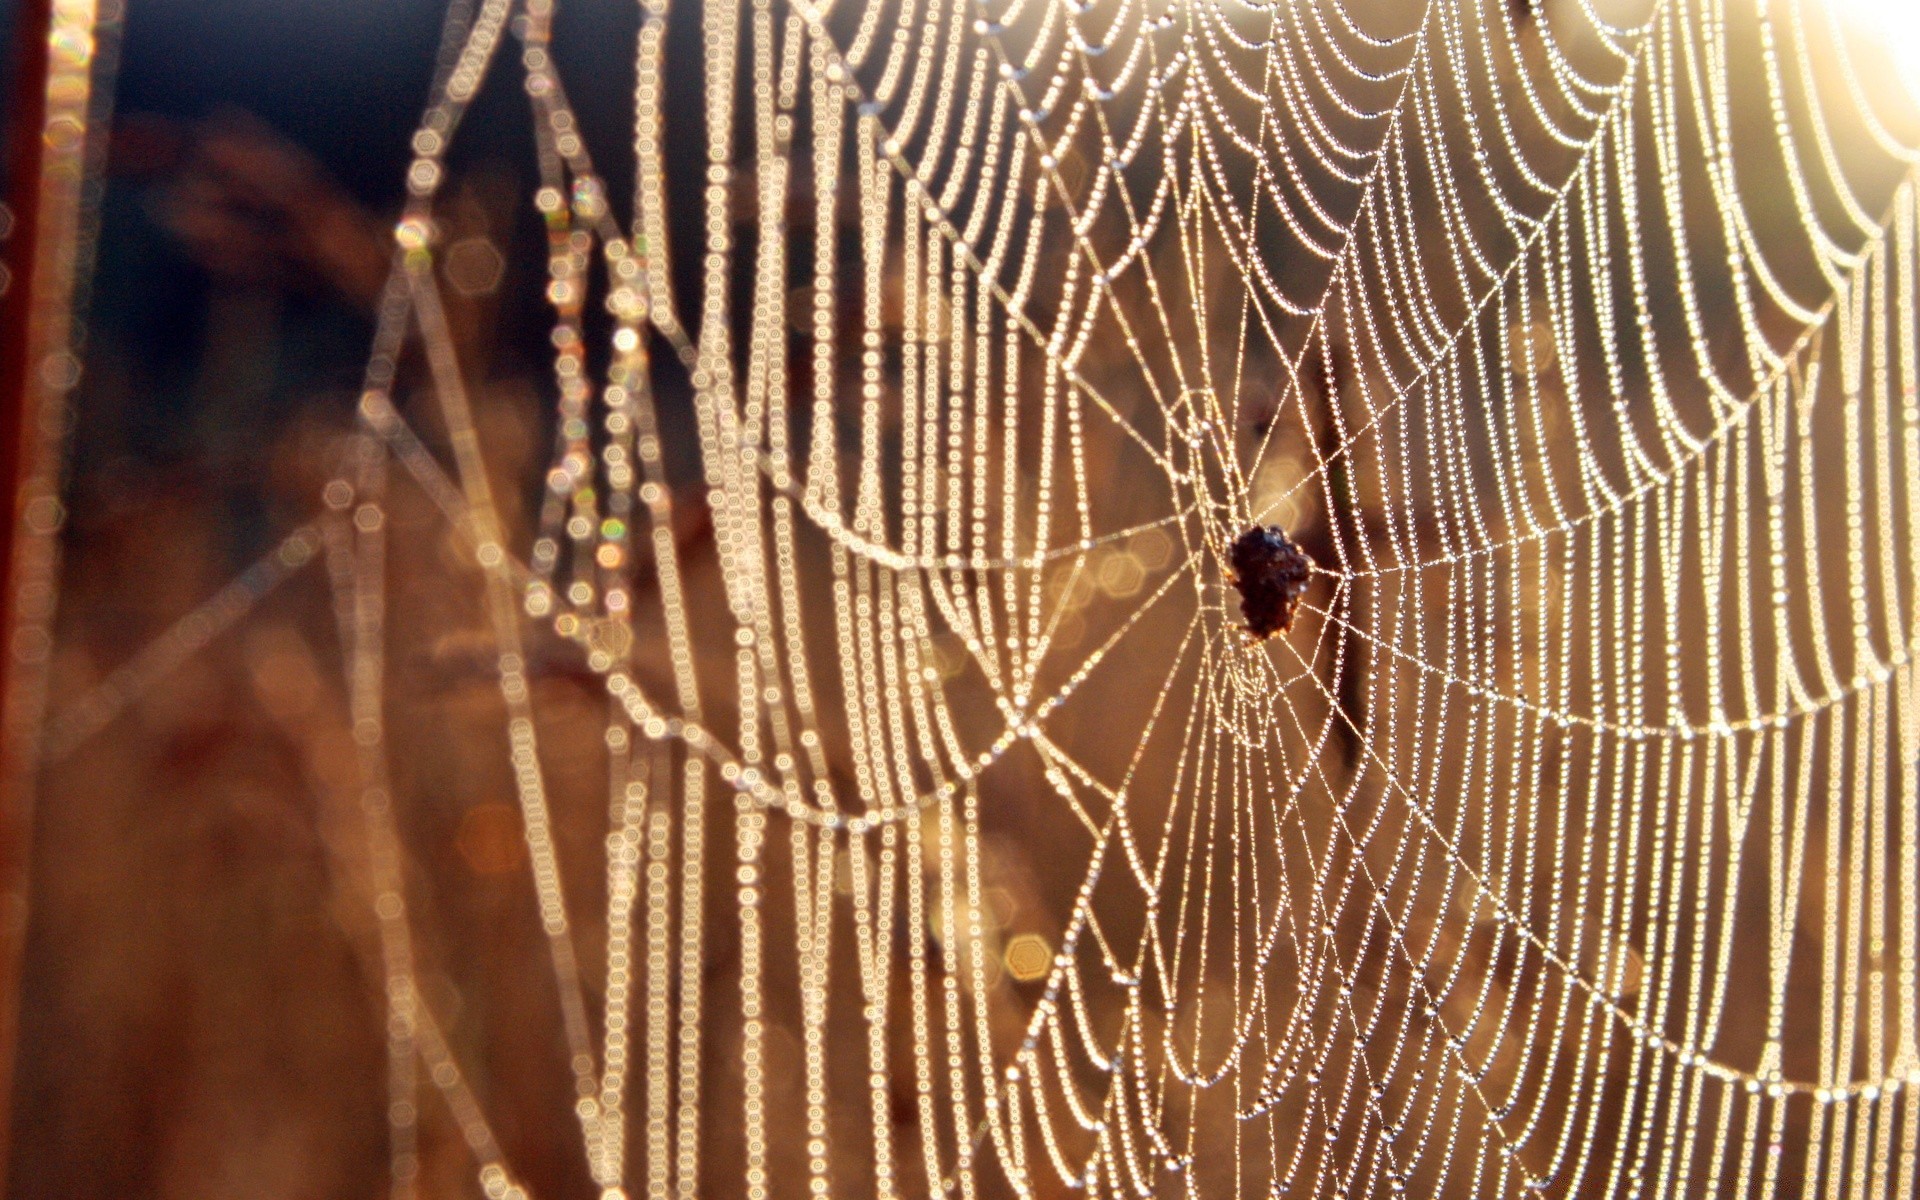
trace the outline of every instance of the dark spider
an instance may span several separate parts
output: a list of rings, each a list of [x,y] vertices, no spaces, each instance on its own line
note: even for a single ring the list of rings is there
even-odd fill
[[[1278,526],[1253,526],[1241,534],[1229,548],[1230,581],[1241,593],[1241,610],[1250,634],[1259,641],[1288,630],[1311,577],[1311,561]]]

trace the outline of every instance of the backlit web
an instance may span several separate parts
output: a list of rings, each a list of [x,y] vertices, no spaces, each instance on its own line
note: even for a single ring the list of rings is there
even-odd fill
[[[1920,314],[1916,314],[1916,115],[1864,32],[1813,0],[1451,0],[1382,4],[1173,0],[644,1],[635,102],[637,200],[614,212],[546,46],[556,0],[454,0],[360,406],[361,433],[318,518],[53,732],[71,742],[309,559],[330,579],[342,627],[386,989],[394,1195],[413,1193],[417,1124],[437,1091],[496,1198],[524,1187],[419,988],[386,725],[387,479],[425,489],[479,569],[520,812],[552,963],[587,1169],[605,1195],[1099,1196],[1913,1196],[1920,1176],[1920,675]],[[442,302],[436,200],[463,110],[489,71],[522,72],[542,162],[557,429],[537,530],[507,528]],[[604,864],[559,861],[529,656],[557,635],[604,681],[609,820]],[[1256,641],[1226,572],[1228,546],[1254,524],[1283,528],[1315,564],[1291,630]],[[706,171],[668,176],[663,108],[704,104]],[[711,549],[677,538],[674,454],[701,471]],[[689,455],[655,406],[668,380],[693,394]],[[702,59],[664,53],[674,22],[700,25]],[[698,240],[669,243],[670,205],[699,208]],[[584,913],[575,885],[604,868],[605,912]],[[1014,857],[1038,912],[1006,913]],[[416,407],[446,436],[429,449],[408,423]]]

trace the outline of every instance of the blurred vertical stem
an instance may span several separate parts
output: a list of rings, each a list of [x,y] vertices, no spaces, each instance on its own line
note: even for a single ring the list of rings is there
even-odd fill
[[[6,277],[0,281],[0,475],[11,499],[0,525],[0,1190],[4,1190],[9,1155],[22,954],[27,918],[28,850],[59,559],[62,463],[69,396],[79,376],[75,289],[85,269],[99,165],[103,163],[104,89],[96,87],[96,38],[103,16],[117,26],[118,0],[20,0],[13,40],[18,56],[10,105]]]

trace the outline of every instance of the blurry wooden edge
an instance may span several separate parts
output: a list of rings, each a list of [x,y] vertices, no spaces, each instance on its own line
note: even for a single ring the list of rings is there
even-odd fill
[[[60,548],[61,494],[69,396],[79,376],[75,322],[76,291],[88,266],[91,224],[104,157],[105,89],[95,76],[103,57],[95,53],[103,23],[117,29],[120,0],[20,0],[14,30],[15,64],[9,128],[9,235],[4,243],[6,274],[0,298],[0,474],[10,498],[0,529],[0,1191],[4,1191],[10,1156],[22,954],[27,923],[28,854]]]

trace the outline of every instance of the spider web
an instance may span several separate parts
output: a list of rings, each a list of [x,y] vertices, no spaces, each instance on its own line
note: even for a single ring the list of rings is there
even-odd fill
[[[554,968],[586,1165],[603,1194],[1108,1195],[1913,1195],[1920,1176],[1920,774],[1913,637],[1920,610],[1920,420],[1913,111],[1877,85],[1863,38],[1809,1],[1391,5],[1093,2],[641,4],[633,213],[613,213],[547,46],[555,0],[454,0],[359,411],[362,431],[317,520],[49,730],[68,749],[309,559],[325,564],[340,614],[386,983],[394,1195],[413,1194],[421,1091],[443,1095],[496,1199],[525,1192],[419,991],[385,730],[386,473],[396,464],[433,498],[480,568],[537,901]],[[555,452],[530,546],[508,536],[438,289],[435,203],[464,108],[516,43],[540,153],[554,326]],[[530,641],[558,635],[605,679],[610,790],[603,993],[585,985],[528,687]],[[1291,630],[1258,642],[1241,625],[1226,549],[1253,524],[1284,527],[1315,563]],[[717,569],[703,571],[678,541],[657,392],[687,377]],[[1054,903],[1050,927],[1014,936],[994,907],[995,837],[1026,838]],[[706,175],[667,179],[662,111],[703,95]],[[406,356],[424,363],[451,465],[413,434],[393,394]],[[668,194],[702,209],[696,294],[674,294]],[[700,23],[704,61],[668,61],[667,21]],[[792,1079],[768,1046],[787,1030],[801,1047]]]

